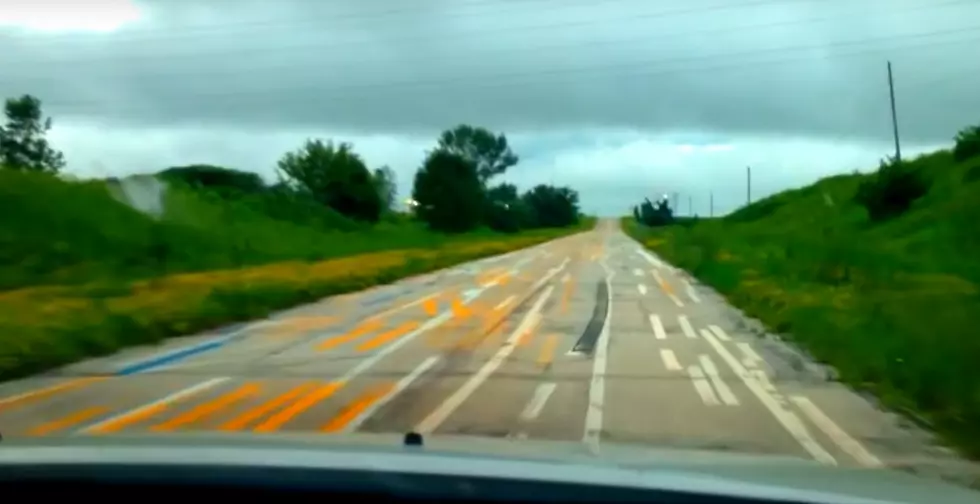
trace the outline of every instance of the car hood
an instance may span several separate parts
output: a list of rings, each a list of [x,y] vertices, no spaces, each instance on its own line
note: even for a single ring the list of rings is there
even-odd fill
[[[426,436],[423,446],[404,446],[402,434],[295,435],[289,434],[258,435],[199,433],[182,433],[178,435],[156,434],[60,437],[5,440],[0,445],[0,470],[5,464],[37,462],[90,463],[187,463],[340,467],[401,470],[499,476],[529,479],[560,479],[581,483],[637,485],[673,489],[776,497],[811,496],[816,501],[835,502],[980,503],[980,492],[942,482],[893,470],[834,467],[795,457],[727,452],[717,450],[660,448],[636,444],[603,442],[599,448],[576,442],[460,436]]]

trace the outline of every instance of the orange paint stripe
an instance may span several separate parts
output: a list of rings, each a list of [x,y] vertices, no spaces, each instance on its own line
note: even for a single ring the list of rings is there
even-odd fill
[[[260,385],[256,383],[248,383],[233,391],[223,395],[211,401],[199,405],[187,412],[155,426],[151,427],[151,430],[158,431],[171,431],[177,428],[193,422],[199,421],[215,414],[238,402],[258,393],[260,390]]]
[[[434,297],[424,300],[422,306],[423,309],[428,316],[433,316],[437,315],[438,311],[438,300]]]
[[[420,324],[416,321],[408,321],[395,328],[380,334],[357,347],[357,350],[362,352],[372,350],[390,342],[391,341],[417,328]]]
[[[0,410],[3,410],[36,400],[46,398],[58,393],[80,388],[99,381],[105,380],[105,377],[88,377],[61,383],[55,385],[10,396],[0,399]]]
[[[55,431],[65,429],[76,425],[104,414],[109,411],[107,407],[92,407],[74,413],[60,419],[45,423],[36,427],[29,432],[29,435],[38,436],[43,436]]]
[[[346,427],[349,423],[372,405],[389,394],[394,390],[395,383],[386,383],[369,390],[346,407],[336,416],[321,428],[322,431],[331,433],[339,431]]]
[[[119,418],[116,420],[103,425],[92,432],[102,434],[116,432],[123,429],[128,426],[132,425],[157,415],[163,412],[168,408],[168,404],[164,403],[159,403],[144,408]]]
[[[237,417],[219,426],[218,429],[224,431],[237,431],[243,429],[249,424],[267,415],[308,391],[317,384],[314,382],[309,382],[293,388],[289,391],[278,396],[265,403],[243,413]]]
[[[260,424],[253,429],[254,432],[272,432],[277,430],[284,424],[299,414],[332,395],[343,386],[343,382],[334,382],[323,386],[306,395]]]
[[[570,298],[575,286],[575,282],[574,278],[570,278],[565,284],[561,300],[560,307],[560,314],[567,314]]]
[[[383,324],[379,319],[370,319],[356,327],[349,332],[326,340],[317,347],[317,350],[322,351],[328,350],[352,341],[371,332],[375,331],[381,328]]]
[[[542,345],[542,347],[537,362],[539,366],[544,367],[548,365],[552,362],[554,356],[554,352],[558,342],[558,334],[549,334]]]

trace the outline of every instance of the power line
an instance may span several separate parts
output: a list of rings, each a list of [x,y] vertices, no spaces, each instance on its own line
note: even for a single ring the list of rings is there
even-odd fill
[[[143,31],[137,36],[117,36],[112,39],[121,42],[130,42],[160,40],[174,40],[174,33],[186,35],[195,31],[205,34],[232,34],[236,28],[247,28],[245,35],[251,36],[250,29],[265,26],[281,26],[285,28],[294,29],[308,24],[312,27],[323,28],[334,28],[331,22],[347,20],[372,20],[392,14],[403,14],[417,12],[417,5],[412,8],[383,11],[358,15],[348,15],[330,16],[325,23],[323,19],[309,20],[299,23],[294,20],[289,22],[271,21],[253,21],[237,23],[228,23],[188,29],[179,29],[169,28]],[[477,30],[466,34],[490,34],[495,35],[512,31],[537,30],[558,27],[586,26],[610,22],[619,22],[625,20],[666,18],[691,14],[699,14],[716,11],[770,5],[784,5],[785,1],[775,0],[753,0],[748,2],[734,3],[728,2],[724,4],[646,13],[631,13],[627,15],[601,19],[578,20],[556,23],[514,26],[485,30]],[[491,9],[484,12],[475,13],[480,15],[516,12],[525,9]],[[472,13],[468,15],[444,15],[442,19],[476,18]],[[430,35],[398,39],[400,41],[418,39],[424,40],[436,38]],[[57,43],[56,35],[37,45],[42,45],[47,42]],[[495,2],[471,2],[463,5],[472,5],[491,4]],[[596,0],[584,2],[580,5],[595,6]],[[553,0],[563,7],[567,5],[567,1]],[[64,35],[65,40],[79,35]],[[619,0],[605,0],[605,3],[612,3]],[[153,37],[153,32],[159,32],[159,36]],[[549,0],[538,0],[541,4]]]
[[[722,66],[696,66],[678,69],[671,69],[651,72],[650,69],[664,64],[719,60],[730,62],[736,57],[761,55],[784,52],[800,52],[807,53],[814,50],[854,47],[860,49],[869,43],[893,40],[918,39],[942,35],[973,32],[980,30],[980,26],[960,29],[837,43],[818,46],[801,46],[773,48],[735,53],[723,53],[696,57],[635,61],[611,64],[594,65],[566,68],[541,69],[531,72],[516,72],[481,75],[443,80],[407,80],[390,82],[370,82],[326,87],[318,83],[307,86],[275,87],[263,87],[262,92],[277,91],[321,90],[325,92],[364,91],[394,88],[400,90],[415,87],[443,87],[449,85],[465,85],[469,88],[497,87],[492,84],[516,85],[527,84],[527,79],[520,82],[519,78],[570,75],[621,69],[628,71],[617,76],[662,76],[709,70],[740,69],[757,65],[798,63],[813,60],[796,56],[779,60],[761,61],[744,61]],[[835,57],[865,55],[880,51],[917,49],[940,45],[976,42],[975,38],[948,40],[891,48],[864,48],[860,51],[835,55]],[[226,90],[200,93],[200,96],[225,95],[230,93]],[[517,82],[499,82],[517,78]],[[180,77],[180,75],[169,74],[165,77]]]
[[[83,66],[98,62],[133,63],[174,60],[189,61],[226,56],[269,54],[317,49],[328,51],[371,44],[375,41],[354,40],[330,43],[306,41],[287,45],[271,45],[258,48],[243,48],[239,47],[218,51],[198,51],[183,53],[172,53],[142,54],[123,57],[110,57],[88,58],[81,62],[74,58],[62,58],[13,61],[5,64],[21,64],[35,66],[42,64],[73,66]],[[754,25],[730,26],[719,28],[682,32],[651,34],[640,37],[618,38],[614,40],[592,41],[586,43],[537,45],[533,47],[521,46],[515,52],[524,53],[530,50],[537,52],[543,49],[569,49],[604,46],[701,36],[743,32],[837,20],[854,16],[858,10],[847,14],[767,23]],[[537,32],[551,28],[564,28],[575,25],[598,25],[602,20],[568,23],[556,23],[526,27],[508,27],[507,31],[520,31],[533,30]],[[972,0],[950,0],[946,2],[905,9],[894,9],[887,14],[897,14],[927,9],[934,12],[938,7],[972,4]],[[392,44],[416,39],[427,40],[434,36],[389,39]],[[468,38],[475,34],[494,33],[485,30],[467,33]],[[642,15],[625,16],[627,20],[642,19]],[[470,60],[475,56],[468,52],[463,59]],[[485,53],[498,54],[508,52],[490,50]],[[682,12],[699,12],[695,10],[673,11],[667,14]],[[666,13],[655,13],[661,18]],[[620,21],[624,18],[617,18],[610,21]],[[123,39],[119,43],[129,42]],[[478,53],[485,51],[477,49]]]

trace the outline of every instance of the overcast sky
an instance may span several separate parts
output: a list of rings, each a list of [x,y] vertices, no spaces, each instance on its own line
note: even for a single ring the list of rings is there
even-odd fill
[[[403,196],[423,156],[441,129],[464,122],[507,133],[522,161],[504,176],[522,187],[548,181],[577,188],[586,211],[618,215],[645,196],[679,192],[684,213],[690,195],[696,212],[707,215],[709,194],[714,194],[715,213],[730,211],[745,201],[745,165],[753,165],[753,197],[804,184],[829,174],[871,169],[893,150],[886,63],[893,62],[903,152],[914,153],[947,146],[958,128],[980,121],[980,59],[980,0],[67,0],[1,0],[0,11],[0,96],[35,94],[56,122],[50,138],[66,154],[69,171],[80,176],[121,175],[192,163],[210,163],[258,172],[272,179],[276,159],[311,136],[351,141],[372,167],[388,164],[397,172]]]

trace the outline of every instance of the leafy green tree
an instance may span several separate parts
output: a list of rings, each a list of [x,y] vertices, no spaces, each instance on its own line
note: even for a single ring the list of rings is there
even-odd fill
[[[578,195],[576,191],[566,187],[558,187],[540,184],[528,191],[522,196],[522,200],[528,205],[532,212],[535,225],[541,227],[563,227],[573,225],[577,223],[580,215],[578,203]]]
[[[303,147],[293,152],[286,153],[278,163],[278,172],[283,181],[296,190],[307,192],[323,204],[348,217],[364,221],[377,222],[381,215],[383,203],[373,176],[359,155],[353,151],[352,145],[348,143],[335,144],[331,141],[325,142],[317,139],[307,141]]]
[[[397,192],[396,176],[393,170],[389,166],[385,165],[374,170],[373,179],[377,188],[378,193],[382,203],[382,208],[386,211],[392,210],[396,204]]]
[[[52,126],[51,117],[43,118],[40,99],[30,95],[24,95],[19,98],[10,98],[5,101],[4,112],[7,120],[5,125],[0,128],[0,166],[18,170],[57,173],[65,166],[64,155],[50,146],[45,136]]]
[[[432,229],[445,232],[463,232],[471,230],[479,226],[484,216],[485,206],[485,194],[483,185],[473,163],[459,155],[442,149],[436,149],[428,154],[422,166],[415,175],[412,196],[417,205],[416,214]]]
[[[438,149],[453,153],[474,164],[476,170],[479,176],[481,183],[486,184],[492,177],[503,174],[510,167],[518,163],[519,157],[510,149],[505,134],[496,135],[483,128],[462,124],[441,133],[438,142]]]

